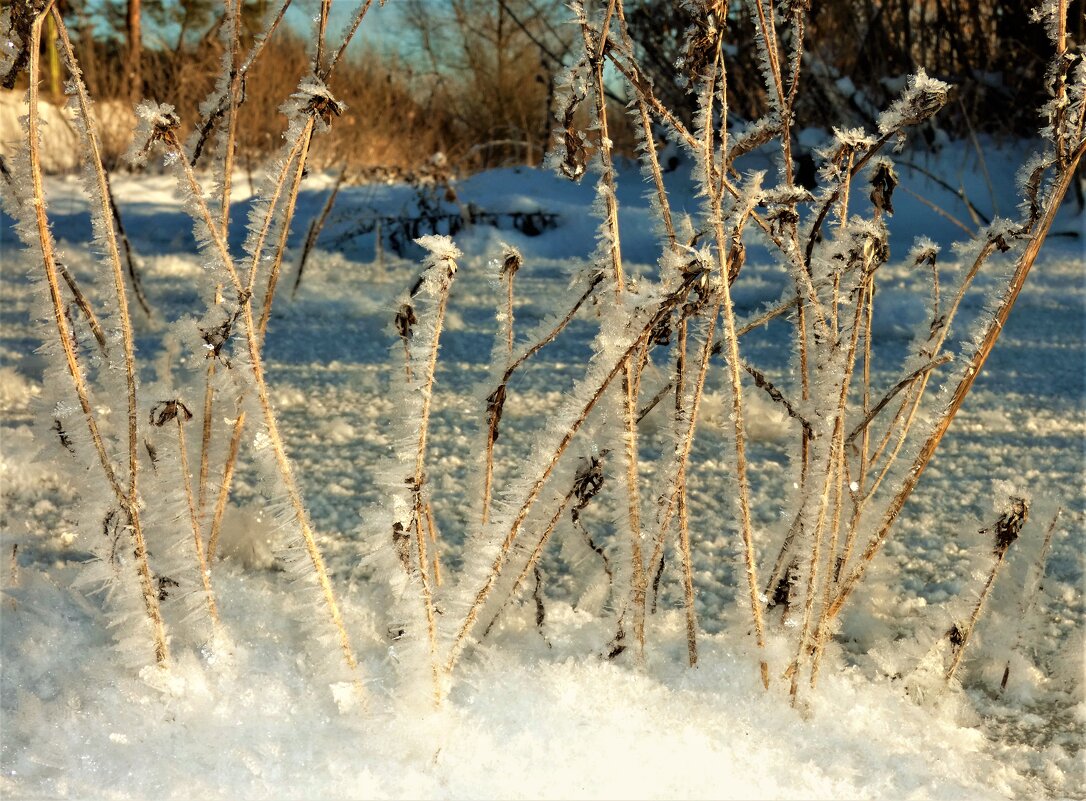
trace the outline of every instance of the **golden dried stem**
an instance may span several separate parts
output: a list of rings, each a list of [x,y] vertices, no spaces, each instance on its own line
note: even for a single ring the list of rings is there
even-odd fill
[[[197,564],[204,590],[208,612],[217,635],[221,625],[213,589],[211,583],[211,577],[205,553],[199,517],[193,495],[191,480],[189,473],[188,460],[182,416],[178,414],[176,418],[178,433],[178,444],[180,459],[181,475],[191,523]]]
[[[553,455],[541,474],[532,485],[525,499],[511,521],[510,528],[499,547],[498,553],[482,586],[477,593],[464,620],[458,629],[451,646],[445,669],[447,673],[451,673],[482,608],[504,566],[507,556],[529,513],[568,446],[619,373],[623,371],[632,355],[641,347],[657,324],[679,304],[690,290],[690,284],[684,284],[677,292],[665,299],[654,314],[604,377],[566,433],[560,440]]]
[[[224,465],[223,476],[212,521],[207,548],[207,563],[212,564],[216,552],[220,535],[222,521],[228,501],[232,479],[238,456],[241,437],[244,430],[245,412],[240,410],[235,420],[230,442],[228,455]]]
[[[285,211],[272,265],[269,272],[268,281],[258,326],[260,342],[264,340],[273,302],[278,279],[290,229],[290,223],[293,217],[300,185],[305,173],[306,163],[315,123],[314,118],[310,117],[296,147],[297,156],[295,172],[290,189],[287,195]],[[255,257],[249,281],[252,281],[258,261]],[[269,220],[273,213],[269,212]]]
[[[139,512],[138,485],[138,436],[134,354],[134,345],[120,257],[108,202],[108,188],[102,163],[100,147],[89,108],[89,98],[78,74],[74,51],[59,13],[51,2],[32,25],[29,79],[29,134],[31,169],[39,238],[59,332],[68,365],[101,463],[131,525],[135,555],[145,609],[152,627],[156,663],[166,665],[169,656],[167,640],[149,565]],[[38,113],[38,82],[41,27],[47,12],[52,14],[73,80],[82,117],[87,157],[95,173],[97,202],[101,207],[105,242],[113,277],[123,346],[128,409],[128,445],[129,477],[127,490],[122,490],[105,450],[90,404],[85,383],[67,332],[56,280],[57,268],[45,208],[40,155],[40,135]]]
[[[1068,166],[1061,171],[1051,191],[1045,213],[1035,226],[1029,243],[1019,260],[1015,273],[1009,282],[1007,292],[967,366],[965,373],[954,392],[946,410],[922,447],[897,494],[887,507],[882,524],[863,553],[860,562],[843,582],[827,614],[828,620],[837,616],[864,575],[867,567],[886,541],[895,520],[914,489],[973,385],[997,340],[1046,238],[1059,207],[1074,178],[1076,168],[1086,149],[1086,142],[1082,142],[1071,156]]]
[[[625,480],[627,500],[627,517],[632,561],[631,599],[634,610],[634,633],[638,660],[643,659],[647,583],[641,543],[641,520],[637,431],[637,405],[634,391],[637,381],[632,362],[622,365],[623,378],[622,389],[623,447],[625,458]],[[586,53],[590,54],[593,82],[593,98],[600,139],[601,180],[605,188],[606,227],[610,240],[609,253],[616,296],[620,303],[626,287],[622,259],[613,160],[613,146],[609,135],[603,72],[604,63],[603,58],[611,16],[614,12],[615,0],[610,0],[598,41],[594,42],[589,25],[585,22],[581,28]]]

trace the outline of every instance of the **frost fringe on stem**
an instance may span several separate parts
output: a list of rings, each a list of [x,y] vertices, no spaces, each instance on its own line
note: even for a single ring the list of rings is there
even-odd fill
[[[30,30],[28,75],[29,79],[27,137],[36,231],[59,339],[65,359],[99,462],[124,514],[132,536],[140,591],[152,634],[154,657],[157,664],[165,666],[169,659],[168,639],[149,562],[141,522],[138,489],[138,431],[133,338],[127,308],[126,293],[115,233],[113,228],[99,146],[89,114],[88,100],[66,36],[61,39],[66,46],[67,65],[78,98],[82,123],[80,127],[85,143],[84,155],[95,177],[97,206],[92,205],[98,234],[102,236],[113,281],[123,352],[127,410],[128,466],[127,487],[123,486],[109,457],[97,420],[97,413],[91,405],[89,392],[64,312],[57,276],[58,270],[52,235],[47,217],[41,167],[38,93],[41,28],[47,15],[51,13],[60,31],[64,25],[51,2],[47,2],[35,16]]]
[[[608,474],[602,459],[565,491],[567,453],[582,432],[621,439],[622,534],[613,540],[629,568],[615,587],[619,632],[631,615],[636,659],[644,660],[648,585],[662,582],[668,538],[678,535],[689,663],[697,661],[697,621],[687,480],[696,467],[697,420],[713,356],[723,355],[732,421],[723,447],[735,475],[735,523],[762,683],[768,688],[766,608],[780,605],[791,659],[784,672],[795,704],[805,669],[813,686],[838,616],[864,577],[991,352],[1086,149],[1086,65],[1070,57],[1064,0],[1046,3],[1038,12],[1054,44],[1044,152],[1023,167],[1021,220],[994,220],[960,255],[969,268],[955,285],[940,277],[937,248],[921,240],[908,256],[931,287],[930,312],[887,387],[873,387],[876,333],[873,322],[897,179],[887,146],[903,145],[908,130],[929,120],[946,103],[949,87],[919,69],[871,130],[837,130],[819,152],[820,180],[811,192],[795,184],[791,138],[805,45],[806,0],[749,0],[769,112],[741,129],[728,130],[727,17],[720,2],[693,2],[694,21],[675,77],[695,93],[699,112],[689,129],[655,94],[638,61],[621,0],[573,6],[581,42],[558,92],[555,167],[574,181],[595,170],[599,224],[597,249],[578,286],[517,350],[513,322],[518,253],[504,253],[496,359],[484,391],[487,439],[481,502],[469,515],[481,521],[441,604],[455,628],[439,631],[435,593],[440,580],[427,453],[438,351],[458,252],[450,240],[423,240],[431,253],[424,278],[397,318],[407,358],[403,417],[390,546],[404,549],[389,581],[418,582],[421,604],[408,598],[425,624],[435,699],[485,613],[512,600],[535,572],[565,512],[575,518]],[[270,446],[270,464],[261,465],[280,480],[344,658],[357,682],[356,659],[270,402],[261,352],[311,144],[343,110],[328,89],[333,71],[372,2],[361,1],[337,50],[326,42],[330,0],[322,0],[314,26],[312,70],[285,104],[288,126],[249,216],[243,263],[229,252],[232,157],[246,75],[291,3],[283,2],[244,59],[239,51],[239,0],[227,0],[221,73],[186,148],[170,108],[141,103],[142,134],[134,149],[140,158],[159,146],[176,173],[209,274],[206,313],[180,345],[209,358],[200,387],[171,397],[203,397],[198,491],[190,486],[183,416],[174,408],[181,482],[210,618],[218,619],[209,575],[248,418]],[[135,541],[137,585],[159,663],[168,660],[167,639],[143,536],[139,491],[166,486],[166,479],[139,482],[135,354],[108,186],[77,65],[59,15],[48,3],[37,3],[25,48],[31,84],[27,151],[34,203],[20,204],[20,233],[41,255],[58,344],[81,411],[87,439],[74,445],[97,463],[116,504],[103,526],[122,519]],[[54,15],[87,148],[91,209],[115,304],[102,319],[56,254],[44,207],[37,108],[38,55],[44,14]],[[569,397],[535,441],[538,456],[495,489],[495,445],[512,375],[557,338],[605,282],[614,300],[604,304],[591,358]],[[625,273],[604,66],[612,65],[630,93],[628,106],[659,237],[659,273],[634,284]],[[765,566],[769,532],[755,532],[744,387],[751,382],[798,423],[789,459],[798,488]],[[764,244],[792,282],[777,303],[744,325],[736,319],[731,286],[745,277],[747,246]],[[672,215],[655,133],[668,131],[693,162],[701,206],[690,224]],[[991,297],[973,341],[952,330],[986,266],[1007,251],[1015,272]],[[783,377],[754,362],[740,338],[758,326],[787,326],[792,362]],[[668,451],[647,471],[637,423],[673,392]],[[127,409],[127,473],[109,457],[117,447],[95,409],[111,393]],[[643,550],[642,478],[653,474],[662,487],[649,560]],[[91,387],[77,336],[117,366],[115,386]],[[675,369],[662,390],[640,409],[641,382],[657,358]],[[1002,547],[945,679],[951,680],[1008,547]],[[776,161],[767,173],[744,172],[745,158],[760,148]],[[120,349],[105,336],[114,313],[121,333]],[[966,356],[953,371],[943,369],[964,340]],[[946,391],[950,399],[931,410],[930,389]],[[67,317],[62,281],[80,312]],[[231,417],[220,433],[213,424],[225,404]],[[608,555],[585,534],[612,579]],[[587,130],[577,130],[580,109],[587,111]],[[211,178],[195,169],[207,157]],[[214,497],[211,475],[223,476]],[[68,438],[58,411],[57,432]]]

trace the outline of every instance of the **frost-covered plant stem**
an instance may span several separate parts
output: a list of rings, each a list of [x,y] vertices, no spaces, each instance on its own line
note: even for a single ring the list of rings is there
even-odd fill
[[[258,328],[260,341],[263,342],[270,316],[281,266],[290,230],[289,222],[293,217],[300,185],[305,173],[307,158],[314,128],[314,118],[310,117],[299,139],[296,149],[296,165],[291,185],[286,197],[286,204],[283,220],[267,282]],[[255,251],[250,274],[250,290],[259,260],[259,251]],[[274,203],[266,218],[270,221],[274,215]]]
[[[1053,536],[1062,513],[1062,507],[1057,507],[1052,519],[1046,530],[1045,537],[1022,594],[1022,599],[1016,623],[1017,629],[1013,650],[1017,650],[1021,644],[1026,621],[1030,616],[1039,593],[1044,579],[1046,564]],[[1000,686],[1001,691],[1005,690],[1009,679],[1011,663],[1009,654],[1001,679]]]
[[[221,84],[216,88],[216,92],[201,106],[207,109],[196,129],[195,141],[191,149],[190,165],[195,167],[204,149],[207,140],[216,124],[228,111],[234,116],[244,102],[245,96],[240,90],[245,84],[247,74],[282,21],[293,0],[285,0],[263,32],[257,38],[245,59],[237,68],[235,79],[240,91],[235,96],[232,91],[221,91]]]
[[[213,562],[221,530],[222,521],[228,501],[233,474],[238,457],[241,439],[244,430],[245,418],[245,411],[239,411],[235,421],[229,445],[229,451],[224,466],[223,475],[211,525],[207,548],[207,560],[209,565]]]
[[[446,665],[446,672],[451,672],[481,611],[506,563],[510,551],[529,513],[571,442],[616,377],[620,374],[631,357],[642,347],[661,320],[666,319],[691,291],[691,283],[687,280],[674,292],[664,298],[630,345],[626,347],[593,390],[583,407],[561,438],[541,474],[531,485],[525,498],[514,515],[481,587],[474,596],[462,623],[455,634]]]
[[[226,0],[226,21],[228,36],[228,46],[227,53],[230,81],[227,99],[228,106],[226,111],[227,129],[224,136],[221,184],[220,216],[222,231],[229,231],[232,178],[237,127],[237,112],[241,88],[241,66],[237,63],[240,41],[241,11],[241,0]]]
[[[486,459],[486,470],[484,478],[482,523],[485,525],[489,520],[493,489],[494,448],[506,395],[507,385],[514,372],[557,337],[569,324],[583,305],[603,281],[604,277],[603,272],[598,272],[593,275],[587,288],[564,316],[549,332],[530,347],[507,367],[494,391],[488,397],[488,433]],[[410,379],[410,366],[407,373]]]
[[[178,445],[182,479],[192,530],[196,560],[202,583],[209,615],[217,637],[221,634],[221,621],[219,617],[215,596],[211,582],[211,576],[205,552],[199,516],[192,489],[182,415],[178,415],[176,419],[178,434]]]
[[[701,154],[702,180],[708,194],[708,218],[714,234],[723,323],[723,344],[732,399],[731,417],[734,437],[735,470],[738,489],[739,521],[753,626],[759,653],[759,664],[762,683],[765,688],[769,688],[769,670],[765,655],[765,637],[752,528],[750,494],[745,447],[745,429],[737,329],[730,287],[742,266],[740,249],[732,249],[724,227],[725,217],[722,200],[726,165],[717,159],[713,119],[713,110],[719,90],[721,121],[722,154],[727,152],[726,131],[726,94],[727,78],[719,38],[712,59],[711,70],[703,88],[700,104],[704,125],[701,137]],[[743,225],[750,210],[744,210],[735,227],[736,242],[741,237]]]
[[[295,299],[309,254],[316,243],[322,229],[331,211],[348,172],[348,168],[345,162],[318,216],[309,227],[300,257],[294,283],[291,292],[291,299]]]
[[[842,583],[828,611],[828,618],[832,619],[837,616],[863,577],[869,564],[887,540],[894,521],[914,489],[966,398],[997,340],[1046,238],[1059,207],[1074,178],[1078,163],[1086,150],[1086,140],[1077,145],[1067,165],[1061,169],[1049,193],[1043,216],[1031,228],[1029,241],[1019,260],[1006,292],[992,320],[986,329],[966,366],[965,372],[934,429],[921,448],[901,487],[888,505],[879,528],[865,549],[857,566]]]
[[[212,243],[238,294],[247,352],[254,386],[264,421],[265,429],[277,468],[297,520],[307,554],[313,566],[332,623],[337,633],[344,660],[353,674],[357,675],[357,662],[322,555],[318,546],[279,431],[277,421],[270,400],[264,375],[259,335],[252,305],[251,288],[258,262],[254,261],[248,277],[248,286],[243,286],[221,230],[215,223],[191,166],[184,156],[183,149],[174,131],[170,129],[162,134],[163,142],[175,151],[196,207],[208,230]],[[312,129],[313,118],[307,121],[306,129]],[[275,213],[273,203],[268,215]],[[356,677],[357,688],[361,693],[361,686]]]
[[[609,135],[603,72],[604,68],[604,54],[608,45],[610,24],[617,0],[610,0],[596,38],[586,17],[581,18],[581,33],[592,76],[592,93],[600,143],[601,179],[603,184],[606,214],[605,225],[609,240],[609,254],[617,302],[622,303],[625,292],[625,279],[622,260],[613,159],[613,146]],[[645,620],[647,592],[647,582],[641,542],[640,484],[637,433],[637,406],[635,390],[637,378],[632,360],[622,366],[623,377],[621,401],[622,409],[628,532],[630,542],[632,567],[630,600],[633,607],[634,635],[638,660],[644,659]]]
[[[412,526],[416,542],[417,568],[422,590],[422,597],[426,619],[435,704],[440,702],[442,693],[437,650],[437,635],[433,593],[427,549],[427,531],[432,524],[432,515],[424,498],[423,489],[426,481],[425,465],[431,405],[440,343],[452,280],[456,270],[456,265],[451,258],[435,263],[431,269],[446,269],[446,274],[440,281],[438,288],[439,293],[431,341],[428,348],[428,359],[424,369],[420,389],[422,403],[417,432],[412,490],[413,499]]]
[[[165,630],[151,573],[140,519],[138,489],[138,446],[134,346],[126,299],[126,293],[116,238],[112,225],[100,148],[89,110],[89,103],[66,32],[59,38],[65,48],[66,64],[76,89],[82,120],[87,156],[97,179],[97,199],[105,223],[102,227],[113,277],[122,340],[128,409],[128,487],[122,489],[106,451],[89,399],[88,392],[68,330],[57,282],[57,266],[47,217],[42,177],[38,107],[39,57],[42,24],[47,13],[51,13],[59,31],[64,31],[63,21],[51,2],[33,23],[30,42],[28,135],[35,210],[41,250],[60,340],[81,407],[102,466],[131,527],[138,574],[146,613],[152,625],[155,661],[162,666],[168,662],[169,653]]]

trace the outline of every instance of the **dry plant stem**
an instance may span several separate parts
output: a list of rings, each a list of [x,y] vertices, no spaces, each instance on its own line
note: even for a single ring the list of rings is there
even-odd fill
[[[678,501],[679,546],[682,558],[683,574],[684,603],[686,622],[688,657],[688,663],[690,667],[696,667],[698,662],[697,641],[697,627],[691,546],[687,508],[686,478],[684,473],[681,479],[683,485]]]
[[[110,208],[124,252],[127,270],[134,294],[141,308],[148,317],[154,317],[151,308],[142,287],[142,282],[137,268],[128,237],[120,212],[113,195],[108,173],[103,170]],[[71,49],[69,44],[67,49]]]
[[[206,507],[208,489],[209,461],[211,443],[214,397],[212,381],[216,371],[216,363],[213,357],[209,361],[205,376],[205,389],[202,421],[198,499],[198,512],[200,520],[203,521]],[[221,285],[216,285],[214,297],[215,306],[222,304]]]
[[[176,419],[178,431],[178,444],[181,468],[181,475],[192,527],[197,564],[203,585],[209,615],[216,633],[218,633],[221,625],[204,548],[200,522],[193,495],[191,481],[189,473],[187,451],[182,420],[179,414]]]
[[[427,502],[424,507],[425,520],[430,543],[433,548],[433,555],[431,561],[433,580],[433,585],[437,587],[441,586],[443,581],[442,576],[440,560],[440,556],[438,550],[438,532],[431,503]]]
[[[204,145],[216,122],[229,109],[222,104],[233,104],[233,114],[244,103],[245,97],[241,93],[236,97],[219,97],[217,106],[204,117],[196,127],[200,133],[189,163],[194,168],[204,148]],[[284,0],[276,15],[262,35],[257,39],[237,71],[237,79],[239,87],[243,87],[249,71],[282,21],[293,0]]]
[[[339,191],[347,174],[347,165],[344,164],[325,202],[319,215],[309,227],[300,258],[296,275],[291,294],[292,301],[296,296],[308,257],[315,244],[324,225],[333,207]]]
[[[765,639],[761,605],[759,598],[755,550],[753,540],[749,485],[745,449],[745,431],[738,345],[733,306],[728,282],[727,246],[718,206],[714,215],[717,240],[717,250],[722,281],[724,332],[725,349],[727,354],[728,374],[732,391],[732,413],[735,439],[736,475],[739,488],[740,523],[752,616],[758,647],[760,651],[760,667],[763,686],[768,690],[769,682],[769,673],[765,655]]]
[[[425,457],[427,445],[429,419],[438,354],[440,337],[446,312],[451,281],[450,275],[444,279],[441,285],[433,337],[425,370],[425,383],[420,389],[422,396],[422,408],[418,425],[419,430],[413,480],[414,495],[413,528],[415,532],[419,575],[427,624],[427,629],[435,703],[441,703],[441,687],[437,649],[437,636],[432,587],[427,556],[426,537],[426,503],[421,492],[425,482]]]
[[[679,545],[683,570],[684,603],[687,631],[688,665],[694,668],[697,664],[697,626],[693,580],[693,571],[687,505],[686,471],[685,462],[677,477],[678,485],[677,506],[679,533]],[[683,400],[685,394],[684,379],[687,343],[687,320],[680,322],[677,347],[678,353],[676,376],[675,408],[677,423],[684,415]],[[696,416],[707,366],[711,354],[712,328],[706,336],[707,347],[702,356],[702,365],[690,414],[692,418]],[[715,308],[712,319],[714,325],[720,310]]]
[[[212,381],[216,371],[215,360],[211,358],[205,373],[205,388],[201,432],[201,443],[198,485],[198,494],[197,511],[198,519],[202,521],[206,509],[209,471],[210,467],[209,462],[213,417],[214,393]]]
[[[263,255],[268,236],[274,223],[290,169],[299,155],[307,153],[310,138],[315,121],[310,117],[302,133],[293,144],[289,153],[283,162],[282,168],[274,183],[274,188],[268,200],[268,210],[253,245],[251,258],[246,280],[246,292],[251,293],[255,285],[256,277]],[[282,220],[283,229],[288,229],[294,206],[293,199],[288,195],[288,209]],[[304,158],[296,170],[296,175],[300,175],[304,170]],[[297,178],[292,184],[291,188],[295,194],[301,178]]]
[[[314,567],[333,624],[337,632],[345,661],[352,672],[357,671],[357,663],[327,571],[298,488],[279,432],[276,418],[269,399],[256,332],[251,300],[243,304],[243,313],[247,344],[257,395],[263,414],[266,431],[279,471],[301,531],[307,553]],[[357,688],[361,693],[361,684],[355,678]]]
[[[175,132],[170,130],[163,137],[164,144],[176,153],[181,164],[190,195],[197,205],[201,220],[207,228],[213,246],[229,275],[233,288],[241,297],[245,288],[242,283],[227,245],[223,231],[216,224],[204,197],[202,188],[194,173],[192,166],[184,157],[184,149]],[[251,293],[251,280],[248,289]]]
[[[223,164],[221,182],[220,221],[221,228],[225,236],[229,229],[230,219],[230,206],[237,125],[237,111],[241,90],[242,72],[238,63],[239,41],[241,18],[241,0],[226,0],[227,10],[232,30],[230,46],[231,80],[228,99],[227,118],[227,134],[225,138],[225,151],[223,155]]]
[[[655,327],[691,290],[687,283],[677,292],[667,298],[612,367],[588,400],[566,434],[562,437],[545,469],[532,485],[525,500],[512,520],[509,531],[504,538],[486,579],[474,599],[453,640],[446,665],[446,672],[451,672],[460,654],[484,604],[493,588],[494,583],[502,570],[509,552],[529,513],[568,446],[619,373],[623,371],[631,356],[642,346]]]
[[[924,371],[919,380],[919,385],[912,384],[896,414],[887,427],[882,439],[868,461],[869,470],[880,459],[895,431],[900,427],[898,439],[881,472],[867,492],[868,497],[873,495],[888,474],[902,447],[914,421],[931,375],[930,371]],[[933,332],[926,350],[933,355],[939,352],[949,335],[952,323],[969,288],[982,266],[996,249],[995,242],[988,242],[982,249],[959,287],[954,299],[937,332]]]
[[[945,682],[949,684],[953,679],[961,663],[966,648],[981,614],[984,605],[991,591],[998,573],[1006,558],[1006,550],[1002,549],[997,553],[995,561],[974,607],[973,611],[967,624],[961,632],[961,642],[954,651],[954,655],[950,665],[944,677]]]
[[[234,422],[234,426],[229,447],[229,452],[224,467],[223,476],[214,512],[207,548],[207,563],[212,564],[216,552],[223,518],[228,501],[232,479],[238,456],[241,438],[244,429],[245,413],[241,410]]]
[[[713,226],[720,284],[725,354],[729,381],[732,393],[732,418],[734,434],[735,469],[739,492],[740,530],[744,548],[744,557],[752,618],[759,654],[759,664],[762,682],[765,689],[769,688],[769,670],[765,655],[765,635],[757,577],[756,556],[753,539],[749,484],[745,448],[745,429],[737,330],[729,280],[731,266],[728,259],[729,245],[724,228],[724,217],[721,194],[709,193],[709,214]],[[706,139],[703,152],[703,162],[705,166],[705,183],[710,186],[713,182],[715,155],[712,136],[713,81],[719,73],[722,85],[726,88],[726,75],[719,41],[714,66],[711,73],[710,84],[706,91],[707,105]],[[727,110],[725,106],[721,111],[721,118],[726,120]],[[716,169],[723,175],[725,165],[717,165]],[[722,103],[726,102],[726,92],[722,92]],[[723,153],[727,151],[726,142],[722,146]],[[726,127],[721,134],[727,136]],[[741,236],[741,226],[737,231]]]
[[[128,408],[128,436],[129,476],[127,489],[122,488],[107,454],[89,399],[87,387],[70,338],[57,281],[57,268],[52,237],[46,215],[40,152],[40,123],[38,113],[39,56],[42,24],[47,13],[51,11],[59,31],[63,31],[63,21],[51,2],[32,24],[29,71],[29,90],[28,135],[35,211],[42,256],[60,340],[91,437],[105,473],[130,524],[134,543],[134,553],[145,609],[152,627],[155,659],[159,665],[165,665],[169,658],[168,644],[150,569],[139,513],[138,486],[137,429],[133,339],[127,307],[124,282],[115,234],[111,225],[102,226],[113,274],[124,353]],[[103,220],[111,219],[104,187],[105,181],[98,142],[89,111],[89,101],[81,80],[74,80],[86,133],[87,154],[97,178],[98,202],[102,204]],[[69,72],[75,75],[76,63],[65,31],[60,40],[64,46]]]
[[[781,127],[780,143],[782,148],[785,184],[790,187],[793,183],[793,167],[791,153],[790,120],[791,112],[783,81],[779,55],[777,36],[773,20],[773,10],[772,6],[766,11],[763,0],[754,0],[758,18],[759,32],[765,46],[773,80],[773,87],[776,97]]]
[[[677,425],[685,419],[685,428],[675,456],[675,473],[671,481],[671,490],[661,518],[660,528],[655,539],[653,551],[648,562],[649,574],[655,576],[661,570],[668,529],[680,501],[685,502],[686,482],[686,472],[696,431],[698,413],[703,396],[708,367],[712,351],[712,338],[722,305],[718,302],[713,307],[708,317],[709,323],[704,347],[702,348],[689,409],[683,408],[684,386],[686,333],[687,323],[685,317],[680,324],[677,349],[680,355],[676,371],[675,416]]]
[[[898,188],[953,224],[960,229],[968,236],[972,236],[975,231],[955,216],[937,204],[925,197],[903,185],[899,185]]]
[[[108,356],[108,348],[105,336],[98,319],[84,294],[75,279],[63,263],[57,262],[56,267],[72,294],[75,302],[86,320],[103,356]]]
[[[628,361],[623,365],[622,395],[623,437],[625,461],[625,480],[627,496],[627,515],[631,549],[632,572],[631,601],[633,605],[634,631],[638,660],[643,659],[647,584],[641,544],[641,523],[637,431],[637,407],[634,389],[637,382],[632,362]],[[598,40],[594,42],[588,23],[582,24],[582,34],[593,77],[593,96],[600,139],[601,179],[605,186],[606,224],[610,240],[610,255],[617,303],[623,303],[625,281],[622,260],[613,164],[612,144],[609,138],[603,73],[603,55],[606,48],[610,20],[614,10],[615,0],[610,0]]]
[[[326,82],[335,68],[350,42],[357,31],[364,17],[372,4],[372,0],[363,0],[356,11],[355,15],[342,43],[339,48],[331,59],[325,73],[321,76],[322,80]]]
[[[676,236],[670,207],[659,161],[649,108],[644,96],[631,84],[636,102],[645,144],[645,154],[649,161],[661,217],[669,246],[674,250],[676,243]],[[628,54],[634,52],[633,44],[630,36],[626,19],[623,0],[617,0],[616,9],[622,45]]]
[[[811,623],[818,583],[820,554],[830,493],[834,491],[835,501],[825,568],[822,573],[823,597],[822,610],[828,605],[831,586],[834,580],[832,567],[836,552],[845,477],[844,430],[849,391],[855,366],[861,324],[867,304],[866,297],[871,291],[872,273],[866,273],[861,280],[845,362],[834,418],[834,423],[820,495],[809,568],[802,623],[796,656],[790,668],[790,694],[793,704],[796,703],[801,663],[811,647]],[[818,627],[816,635],[822,631]]]
[[[507,308],[506,312],[508,321],[507,334],[507,357],[509,361],[512,361],[514,342],[514,273],[510,272],[507,277]]]
[[[867,567],[886,541],[894,521],[912,492],[973,385],[1001,332],[1050,229],[1058,209],[1075,175],[1075,170],[1086,149],[1085,142],[1079,144],[1052,188],[1044,215],[1035,226],[1030,240],[1019,260],[1017,268],[994,318],[969,362],[966,371],[936,427],[922,447],[900,489],[888,506],[882,523],[862,555],[861,561],[843,582],[827,614],[828,620],[836,617],[864,575]]]
[[[880,472],[866,492],[865,498],[872,498],[889,474],[906,442],[909,433],[914,423],[933,372],[929,370],[923,372],[919,379],[911,383],[902,404],[868,463],[868,468],[872,467],[882,455],[896,429],[899,429],[897,439]],[[995,244],[989,242],[982,250],[966,277],[963,281],[937,335],[933,337],[929,352],[936,353],[941,349],[950,331],[950,325],[958,310],[968,288],[984,263],[995,249]]]
[[[812,547],[802,622],[797,653],[791,668],[790,695],[794,704],[797,698],[800,668],[804,658],[812,647],[811,624],[818,584],[820,555],[831,491],[835,491],[836,501],[825,570],[822,574],[823,592],[823,609],[827,607],[832,583],[832,565],[836,549],[837,532],[843,498],[844,464],[844,429],[850,388],[861,326],[871,274],[863,277],[852,324],[852,330],[845,359],[844,374],[840,380],[840,389],[835,410],[834,423],[820,495]],[[815,674],[812,669],[812,684]],[[816,634],[823,630],[819,627]]]
[[[564,498],[539,537],[531,555],[515,580],[507,598],[498,609],[491,621],[484,630],[483,637],[486,637],[495,625],[508,604],[515,600],[524,580],[536,567],[543,554],[546,545],[574,496],[575,492],[571,490]]]
[[[320,0],[321,4],[318,20],[317,43],[312,69],[313,75],[321,75],[325,74],[322,68],[324,57],[326,31],[331,4],[331,0]]]
[[[1048,527],[1038,556],[1034,568],[1032,586],[1026,586],[1017,622],[1018,629],[1016,637],[1015,650],[1021,642],[1024,623],[1031,611],[1044,578],[1045,567],[1054,532],[1062,513],[1062,507],[1058,507]],[[1005,691],[1010,672],[1010,660],[1008,656],[1000,684],[1000,690]]]
[[[871,423],[892,400],[902,391],[910,387],[919,379],[941,366],[953,360],[953,354],[943,354],[915,370],[897,382],[874,406],[870,407],[864,418],[845,439],[849,445],[859,436],[864,442],[867,438]],[[862,450],[866,450],[865,445]]]
[[[240,279],[218,226],[214,224],[199,184],[174,133],[170,130],[164,138],[168,146],[173,147],[181,157],[180,161],[201,215],[208,228],[213,243],[239,294],[246,342],[255,388],[273,455],[291,505],[297,519],[307,553],[313,565],[333,625],[337,632],[344,659],[351,671],[357,676],[357,663],[335,594],[290,465],[268,394],[250,292],[243,291]],[[248,278],[252,279],[256,266],[255,262]],[[362,688],[356,677],[355,684],[361,694]],[[269,210],[269,215],[274,212],[274,207]],[[290,220],[283,220],[285,226]]]
[[[533,345],[521,356],[507,367],[498,385],[498,389],[505,387],[515,371],[544,347],[554,341],[565,328],[602,281],[604,276],[600,272],[591,280],[589,285],[567,313],[548,334]],[[488,427],[488,437],[486,455],[486,467],[482,505],[482,522],[484,526],[489,520],[492,497],[494,448],[497,435],[497,422],[492,419]],[[408,357],[408,377],[410,380],[410,366]]]
[[[269,274],[261,314],[258,325],[260,342],[264,340],[274,298],[279,274],[290,230],[290,223],[293,218],[301,182],[304,176],[306,163],[314,126],[314,118],[310,117],[300,139],[295,171],[292,184],[286,198],[286,207],[272,265]],[[254,261],[250,280],[255,273],[257,261]],[[268,213],[271,218],[273,212]]]

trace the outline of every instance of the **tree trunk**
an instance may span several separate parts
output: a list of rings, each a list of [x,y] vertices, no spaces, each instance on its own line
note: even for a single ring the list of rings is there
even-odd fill
[[[141,32],[141,0],[127,0],[126,27],[127,43],[126,66],[126,72],[129,94],[129,100],[134,103],[142,99],[143,93],[143,83],[141,57],[142,53]]]

